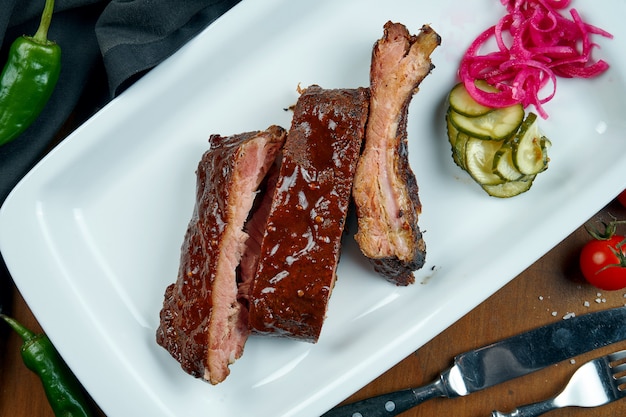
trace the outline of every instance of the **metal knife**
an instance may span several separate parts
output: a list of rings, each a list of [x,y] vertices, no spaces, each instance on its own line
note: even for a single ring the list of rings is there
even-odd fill
[[[333,408],[321,417],[387,417],[396,416],[432,398],[441,397],[453,398],[466,395],[527,374],[595,349],[626,339],[626,306],[587,314],[556,322],[456,356],[452,367],[443,372],[437,380],[425,386],[393,392],[361,401]]]

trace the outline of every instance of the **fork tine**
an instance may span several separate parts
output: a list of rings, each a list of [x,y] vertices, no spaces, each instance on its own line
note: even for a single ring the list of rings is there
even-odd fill
[[[611,354],[607,355],[610,362],[613,362],[622,360],[626,358],[626,350],[620,350],[622,351],[615,352]]]
[[[622,376],[613,378],[615,382],[617,385],[621,385],[626,383],[626,375]]]
[[[614,374],[618,374],[626,371],[626,363],[624,363],[614,366],[611,367],[613,375]]]
[[[623,377],[614,378],[613,384],[615,389],[614,393],[619,397],[624,398],[622,397],[626,397],[626,376],[621,376]]]

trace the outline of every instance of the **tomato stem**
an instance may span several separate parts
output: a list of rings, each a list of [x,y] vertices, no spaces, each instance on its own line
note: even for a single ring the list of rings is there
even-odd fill
[[[607,223],[605,222],[600,222],[603,226],[604,230],[592,229],[586,226],[584,227],[590,235],[597,240],[607,240],[611,238],[615,235],[618,225],[622,224],[626,224],[626,220],[616,220],[614,217],[613,220]]]

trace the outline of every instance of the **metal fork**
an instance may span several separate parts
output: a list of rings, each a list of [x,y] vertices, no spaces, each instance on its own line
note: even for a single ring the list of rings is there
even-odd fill
[[[492,412],[492,417],[534,417],[559,408],[570,407],[595,407],[607,404],[622,398],[626,397],[626,363],[622,360],[626,359],[626,349],[591,361],[584,364],[575,372],[563,391],[554,398],[533,404],[522,406],[509,413],[504,413],[497,411]]]

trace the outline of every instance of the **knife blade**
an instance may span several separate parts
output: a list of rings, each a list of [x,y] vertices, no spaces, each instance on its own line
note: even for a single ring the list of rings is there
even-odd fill
[[[466,395],[536,371],[579,355],[626,339],[626,306],[586,314],[540,327],[456,356],[451,367],[441,373],[438,379],[425,386],[398,391],[333,408],[321,417],[389,417],[396,416],[432,398],[441,397],[453,398]]]

